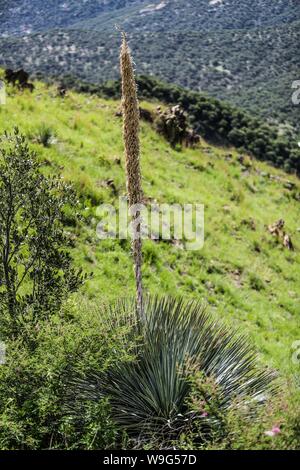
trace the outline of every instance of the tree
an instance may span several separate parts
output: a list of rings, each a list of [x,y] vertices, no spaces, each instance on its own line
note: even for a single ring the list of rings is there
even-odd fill
[[[76,197],[71,187],[65,184],[61,178],[44,176],[40,170],[41,164],[37,161],[36,156],[29,148],[25,138],[16,128],[12,135],[6,134],[0,141],[0,299],[1,329],[9,336],[16,336],[25,323],[35,323],[40,319],[45,319],[58,310],[69,292],[77,290],[85,278],[80,271],[76,271],[72,266],[72,260],[67,248],[71,242],[63,227],[66,207],[71,204],[76,206]]]

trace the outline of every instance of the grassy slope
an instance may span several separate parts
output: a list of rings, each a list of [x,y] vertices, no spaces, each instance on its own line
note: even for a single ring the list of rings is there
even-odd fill
[[[144,247],[145,264],[144,269],[145,287],[152,292],[176,294],[200,298],[222,317],[227,318],[251,335],[259,350],[267,361],[287,373],[294,372],[291,357],[292,342],[299,338],[300,257],[299,206],[282,183],[259,174],[257,170],[288,178],[284,173],[255,161],[246,176],[236,158],[238,154],[233,150],[209,147],[204,142],[199,149],[175,151],[146,124],[142,123],[142,162],[144,193],[160,202],[205,203],[206,232],[204,248],[199,251],[186,251],[165,242],[155,243],[147,240]],[[73,230],[78,244],[73,253],[77,264],[94,273],[94,277],[86,286],[80,295],[105,299],[114,299],[134,292],[133,273],[128,244],[113,240],[99,241],[95,236],[97,203],[118,201],[112,190],[102,185],[104,179],[113,178],[119,194],[125,194],[123,162],[119,165],[114,159],[122,158],[121,121],[114,114],[120,103],[72,93],[63,100],[55,96],[55,90],[39,83],[33,95],[10,92],[5,106],[0,106],[0,132],[17,125],[32,138],[32,147],[36,149],[40,157],[48,162],[47,171],[61,172],[66,179],[74,181],[84,200],[84,228]],[[292,236],[296,250],[290,252],[277,245],[267,232],[265,225],[284,217],[288,231]],[[42,123],[52,126],[57,135],[57,141],[48,149],[34,142],[34,136]],[[241,220],[254,218],[257,230],[250,230]],[[233,161],[226,161],[225,154],[233,153]],[[299,181],[289,176],[299,186]],[[152,107],[154,103],[142,105]]]

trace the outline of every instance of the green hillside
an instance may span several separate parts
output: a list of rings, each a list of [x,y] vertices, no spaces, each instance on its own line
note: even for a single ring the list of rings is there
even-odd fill
[[[296,372],[291,359],[293,341],[299,339],[300,228],[299,224],[300,206],[296,196],[300,189],[299,179],[245,156],[243,162],[236,150],[214,147],[202,141],[198,149],[173,150],[155,131],[150,125],[143,122],[141,131],[143,184],[146,200],[173,203],[203,203],[205,207],[205,241],[203,249],[198,251],[187,251],[175,243],[147,241],[144,247],[144,280],[146,289],[153,293],[180,295],[201,299],[219,316],[237,325],[251,337],[265,361],[287,376]],[[69,92],[66,98],[58,97],[55,88],[38,83],[33,95],[9,89],[7,104],[0,107],[0,132],[18,126],[29,137],[31,145],[45,165],[45,172],[61,173],[65,179],[73,182],[80,196],[84,224],[80,227],[74,219],[68,228],[73,233],[74,243],[73,255],[77,264],[95,275],[79,293],[79,298],[99,300],[115,299],[134,293],[132,264],[129,254],[129,242],[114,240],[99,241],[95,233],[98,220],[96,208],[102,202],[117,204],[118,197],[125,194],[125,186],[121,119],[115,116],[120,101],[104,100],[94,96]],[[265,227],[282,218],[295,246],[295,251],[290,251],[276,243]],[[155,109],[156,103],[141,103],[144,108]],[[41,144],[46,133],[46,146]]]

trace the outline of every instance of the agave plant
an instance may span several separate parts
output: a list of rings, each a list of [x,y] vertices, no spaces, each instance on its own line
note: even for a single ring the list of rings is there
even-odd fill
[[[161,299],[148,297],[144,299],[142,287],[142,246],[139,228],[133,242],[133,249],[136,284],[136,300],[129,303],[118,303],[114,308],[110,307],[109,316],[114,324],[124,327],[124,343],[130,345],[135,341],[133,360],[126,362],[120,362],[104,371],[91,373],[83,379],[73,379],[68,381],[69,407],[76,413],[77,419],[81,409],[79,402],[88,400],[97,401],[108,398],[111,406],[111,415],[118,427],[126,431],[137,444],[155,440],[160,447],[165,445],[178,437],[181,432],[192,428],[204,415],[203,426],[207,435],[212,424],[222,424],[219,418],[220,412],[224,412],[234,404],[251,409],[248,404],[262,404],[272,387],[273,375],[269,371],[257,369],[256,356],[244,337],[236,334],[229,328],[205,311],[200,303],[166,298]],[[130,205],[140,203],[142,195],[140,166],[138,108],[136,88],[132,60],[125,35],[123,35],[121,56],[122,93],[127,186]],[[189,407],[189,398],[192,390],[191,377],[198,372],[213,382],[218,390],[217,410],[210,415],[205,416],[201,407]],[[213,395],[207,392],[202,395],[206,404],[213,400]]]
[[[71,399],[96,401],[108,397],[110,402],[112,417],[119,428],[125,430],[136,442],[145,442],[154,437],[165,443],[178,437],[181,432],[191,428],[196,420],[203,415],[203,410],[191,410],[187,403],[191,388],[190,376],[198,371],[208,378],[212,378],[219,391],[218,408],[223,412],[237,403],[242,407],[251,403],[255,405],[263,403],[274,388],[273,382],[274,374],[267,370],[258,368],[256,355],[246,339],[215,319],[199,303],[167,298],[162,299],[146,297],[144,304],[145,320],[141,321],[137,314],[133,303],[118,303],[112,311],[112,320],[131,327],[124,337],[124,341],[132,342],[133,337],[137,338],[135,350],[135,358],[131,361],[118,364],[104,373],[91,374],[83,379],[73,381],[76,394]],[[215,414],[202,420],[203,424],[207,429],[218,418]],[[206,396],[209,405],[210,396]]]

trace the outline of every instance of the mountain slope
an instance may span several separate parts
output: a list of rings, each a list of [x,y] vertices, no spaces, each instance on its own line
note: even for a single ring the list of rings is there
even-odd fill
[[[136,3],[136,9],[125,7],[119,11],[119,18],[120,24],[126,31],[139,32],[178,32],[212,31],[228,29],[250,29],[271,26],[278,26],[291,23],[300,17],[300,6],[298,0],[280,0],[275,2],[271,0],[258,0],[254,2],[235,0],[156,0]],[[100,14],[99,17],[81,22],[77,25],[80,29],[107,29]],[[106,21],[114,15],[106,15]]]
[[[289,23],[299,18],[300,6],[298,0],[259,0],[252,2],[237,0],[168,0],[86,0],[82,2],[71,0],[45,2],[41,0],[0,0],[1,35],[20,34],[25,31],[35,32],[50,29],[54,27],[67,27],[83,21],[79,27],[95,28],[100,25],[102,30],[105,25],[102,17],[104,13],[107,21],[110,12],[114,17],[115,12],[119,10],[118,18],[122,26],[129,31],[194,31],[253,28],[264,26],[271,26]]]
[[[238,31],[179,33],[139,33],[130,35],[132,48],[139,73],[156,76],[167,81],[176,83],[194,90],[204,91],[215,97],[228,100],[268,119],[287,120],[299,129],[298,108],[292,101],[292,83],[298,79],[299,35],[300,22],[295,22],[288,26],[247,31],[243,30]],[[92,83],[97,83],[118,77],[118,56],[119,36],[114,32],[109,34],[102,31],[72,30],[59,30],[27,36],[23,38],[5,38],[0,41],[0,64],[10,67],[23,67],[31,72],[58,78],[70,75]]]
[[[298,179],[245,156],[246,167],[240,163],[240,154],[233,149],[217,148],[202,142],[199,148],[175,151],[158,135],[150,125],[143,122],[141,131],[143,184],[147,201],[155,200],[159,203],[203,203],[205,207],[205,244],[201,251],[188,251],[177,243],[146,241],[144,247],[144,279],[146,289],[154,293],[168,293],[203,299],[218,315],[229,319],[249,333],[267,362],[286,373],[293,373],[296,366],[291,362],[291,346],[299,335],[300,234],[299,229],[300,206],[286,186],[287,177],[300,190]],[[70,220],[68,229],[73,233],[75,247],[73,253],[77,264],[95,275],[88,283],[80,295],[104,299],[115,299],[135,292],[129,242],[122,240],[97,240],[95,227],[99,221],[97,206],[104,202],[118,206],[118,197],[125,194],[125,186],[122,138],[122,121],[114,115],[119,106],[119,101],[108,101],[93,96],[70,93],[64,100],[58,97],[55,88],[38,84],[33,95],[10,90],[6,106],[0,106],[0,133],[17,125],[29,136],[31,144],[45,164],[45,171],[63,174],[66,179],[74,182],[82,202],[83,227],[79,228],[76,220]],[[294,252],[283,249],[268,232],[265,227],[280,218],[284,219],[295,246]],[[49,148],[37,143],[37,137],[43,133],[43,125],[49,129],[53,139]],[[143,107],[154,110],[157,104],[142,103]]]
[[[135,3],[141,3],[141,0],[86,0],[79,2],[76,0],[67,0],[63,2],[59,0],[51,0],[49,3],[42,0],[0,0],[0,35],[19,35],[39,31],[48,30],[54,27],[67,27],[81,20],[93,18],[108,11],[114,11]]]
[[[27,0],[16,3],[1,1],[0,52],[0,65],[13,68],[23,67],[32,73],[60,78],[69,75],[94,83],[104,82],[117,76],[119,35],[115,30],[116,23],[129,33],[136,63],[140,73],[156,76],[164,80],[197,90],[204,91],[215,97],[228,100],[268,119],[289,122],[299,130],[298,108],[292,103],[292,83],[299,79],[299,56],[300,2],[295,0],[282,1],[260,0],[250,5],[248,1],[184,0],[161,1],[123,0],[93,2],[89,0],[83,3],[72,1],[44,3],[39,0],[33,1],[35,8],[30,7]]]

